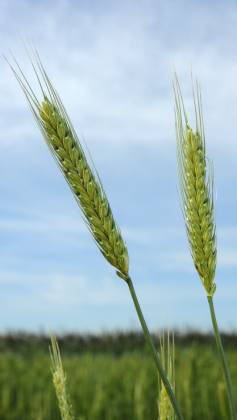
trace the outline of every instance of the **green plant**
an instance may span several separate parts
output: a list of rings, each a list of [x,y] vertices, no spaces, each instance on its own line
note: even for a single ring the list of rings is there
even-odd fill
[[[51,346],[50,350],[51,360],[51,366],[52,370],[53,382],[58,401],[58,403],[62,420],[73,420],[74,418],[72,414],[72,409],[67,391],[66,382],[66,375],[64,371],[59,348],[56,338],[53,336],[51,336]]]
[[[67,376],[67,390],[76,420],[80,416],[88,420],[107,420],[157,420],[157,403],[158,387],[157,374],[153,364],[153,360],[149,356],[149,349],[140,346],[140,334],[135,338],[133,334],[126,334],[127,338],[122,349],[120,345],[120,334],[113,333],[108,344],[106,335],[95,335],[86,348],[82,345],[89,340],[87,335],[63,335],[57,338],[61,353],[64,370]],[[41,414],[41,420],[60,420],[55,390],[52,384],[51,366],[48,354],[49,338],[36,335],[29,336],[12,334],[9,340],[4,334],[0,338],[0,419],[9,420],[36,420]],[[175,394],[179,401],[186,420],[198,420],[202,419],[217,420],[231,420],[226,391],[226,385],[221,392],[225,401],[224,408],[220,399],[216,396],[217,386],[219,392],[219,384],[224,385],[221,368],[214,346],[210,346],[210,336],[206,337],[192,334],[192,336],[179,336],[175,341]],[[236,335],[226,342],[226,350],[233,377],[235,392],[237,389],[237,369],[236,360],[237,356]],[[205,394],[208,399],[209,415],[203,398]],[[156,337],[156,349],[160,345]]]
[[[141,325],[162,383],[160,392],[159,413],[161,419],[173,419],[176,415],[179,420],[183,418],[174,393],[174,367],[168,344],[168,362],[165,358],[164,343],[161,347],[161,356],[157,353],[142,312],[129,272],[129,259],[127,247],[114,217],[105,191],[96,170],[87,157],[77,136],[64,107],[43,66],[37,53],[32,64],[42,95],[39,100],[16,61],[10,66],[25,95],[40,130],[51,152],[62,172],[74,196],[82,211],[85,222],[94,239],[97,246],[105,258],[116,270],[116,274],[125,281],[128,287]],[[216,260],[217,255],[213,192],[213,170],[207,159],[200,90],[197,84],[193,92],[196,122],[196,127],[194,131],[189,124],[183,101],[177,77],[174,84],[177,149],[177,155],[183,214],[189,243],[194,264],[206,292],[217,346],[223,367],[227,388],[232,419],[236,419],[236,412],[231,379],[216,320],[213,302],[213,298],[216,288],[215,282]],[[53,377],[62,417],[67,420],[71,418],[70,405],[67,401],[65,384],[66,382],[59,351],[56,341],[52,339],[52,351]],[[109,392],[104,393],[105,386],[98,394],[94,409],[99,418],[104,412],[104,403]],[[210,414],[208,399],[205,394],[206,413]],[[138,409],[139,417],[144,410],[142,403]],[[196,360],[192,370],[196,374]],[[140,392],[141,387],[136,390],[138,396]],[[191,406],[191,416],[193,411]]]
[[[146,339],[149,346],[157,369],[164,384],[165,388],[179,419],[181,420],[182,416],[174,394],[155,348],[137,298],[131,277],[129,275],[129,262],[127,249],[113,216],[108,200],[101,182],[95,170],[90,166],[77,136],[59,96],[53,86],[43,66],[37,53],[35,57],[36,64],[32,63],[41,90],[42,96],[41,100],[38,99],[18,64],[15,61],[15,67],[9,64],[27,99],[37,123],[52,154],[57,162],[83,213],[85,222],[94,238],[97,245],[104,256],[116,269],[117,275],[125,281],[128,286],[139,319]]]
[[[168,331],[166,339],[164,332],[160,340],[160,356],[162,364],[166,372],[174,392],[175,392],[175,356],[174,337],[174,333],[172,336],[172,340],[170,343],[170,336]],[[158,406],[159,420],[175,420],[175,413],[168,397],[167,392],[160,378],[158,378],[159,390]]]
[[[195,131],[190,127],[186,111],[184,107],[181,91],[177,77],[174,84],[177,149],[177,157],[181,196],[183,214],[189,243],[195,267],[198,273],[207,294],[211,317],[218,350],[223,367],[227,387],[232,419],[236,419],[236,411],[231,378],[220,336],[214,310],[213,298],[216,288],[214,280],[216,268],[216,231],[214,219],[213,178],[213,170],[207,159],[206,154],[205,138],[202,109],[201,95],[198,83],[193,91],[193,97],[195,112],[196,126]]]

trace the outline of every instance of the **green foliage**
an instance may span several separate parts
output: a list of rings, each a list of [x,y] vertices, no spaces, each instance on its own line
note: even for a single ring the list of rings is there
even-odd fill
[[[63,363],[67,378],[68,391],[77,420],[136,420],[157,420],[157,394],[158,390],[157,377],[150,354],[144,351],[131,351],[115,356],[112,352],[92,354],[88,352],[78,355],[74,352],[66,352],[66,346],[62,353]],[[47,345],[44,351],[30,348],[31,352],[25,352],[5,350],[0,353],[0,419],[9,420],[60,420],[60,415],[52,382]],[[223,382],[222,373],[214,347],[203,344],[195,344],[181,347],[176,345],[175,369],[176,383],[176,394],[186,420],[199,420],[203,418],[211,420],[229,419],[228,403]],[[237,351],[229,348],[226,353],[233,373],[235,394],[237,398]]]

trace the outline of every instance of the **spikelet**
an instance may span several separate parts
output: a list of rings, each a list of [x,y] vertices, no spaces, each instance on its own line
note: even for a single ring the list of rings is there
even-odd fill
[[[13,72],[25,94],[40,129],[52,154],[62,171],[66,180],[70,187],[83,213],[85,221],[95,240],[97,245],[104,256],[117,270],[117,274],[126,280],[128,275],[129,267],[128,251],[119,229],[115,221],[105,192],[95,169],[91,168],[86,157],[81,144],[75,132],[64,107],[57,93],[48,77],[37,53],[36,54],[36,64],[32,63],[34,70],[42,92],[42,101],[38,100],[23,73],[15,61],[15,66],[10,65]]]
[[[167,336],[165,340],[164,332],[160,340],[160,358],[164,369],[168,377],[170,384],[175,392],[175,383],[174,360],[174,334],[172,337],[172,344],[170,340],[169,332],[167,332]],[[175,415],[174,410],[171,404],[169,397],[162,381],[158,378],[159,389],[158,408],[158,420],[175,420]]]
[[[50,346],[51,365],[53,378],[53,382],[56,394],[58,401],[59,408],[62,420],[73,420],[74,418],[72,414],[72,409],[68,396],[66,386],[66,376],[63,367],[59,347],[56,338],[53,336],[51,336],[51,348]]]
[[[187,234],[194,263],[208,296],[213,296],[216,288],[214,281],[216,266],[216,238],[214,216],[213,191],[213,170],[211,165],[206,156],[205,140],[200,89],[197,83],[193,92],[193,97],[195,110],[196,124],[195,131],[189,125],[177,77],[174,84],[175,102],[176,136],[177,142],[177,159],[181,196],[183,214],[185,222]]]

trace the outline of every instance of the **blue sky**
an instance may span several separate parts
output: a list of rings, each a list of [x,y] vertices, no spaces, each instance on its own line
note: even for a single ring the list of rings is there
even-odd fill
[[[35,89],[38,89],[23,46],[23,40],[35,44],[50,77],[60,94],[80,138],[85,140],[101,177],[116,219],[121,229],[129,250],[131,274],[149,326],[154,330],[166,327],[210,329],[209,313],[205,294],[191,260],[178,198],[177,186],[172,84],[173,70],[177,70],[182,85],[184,98],[191,120],[193,115],[190,69],[201,82],[208,156],[214,161],[215,177],[215,201],[218,245],[217,290],[215,297],[217,316],[223,329],[229,330],[236,329],[237,279],[237,168],[236,164],[237,148],[236,120],[237,112],[237,2],[233,0],[212,2],[205,1],[93,1],[89,2],[75,1],[42,2],[1,0],[0,31],[1,52],[7,55],[12,51]],[[23,96],[6,63],[1,59],[0,96],[0,195],[0,331],[11,329],[71,331],[106,331],[116,329],[140,328],[126,285],[115,275],[114,271],[101,256],[84,225],[76,203],[41,137]]]

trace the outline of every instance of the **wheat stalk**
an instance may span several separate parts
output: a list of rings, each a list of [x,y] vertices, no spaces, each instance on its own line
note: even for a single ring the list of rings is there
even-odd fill
[[[50,349],[51,363],[53,382],[58,401],[59,408],[62,420],[73,420],[74,418],[72,414],[72,408],[68,398],[66,382],[66,375],[64,371],[59,348],[56,338],[53,336],[51,336],[51,345]]]
[[[232,419],[236,420],[236,410],[232,382],[219,331],[214,309],[213,298],[216,288],[214,280],[216,268],[216,233],[214,217],[213,182],[213,170],[206,156],[205,138],[202,109],[201,95],[198,82],[193,90],[193,97],[195,112],[196,126],[194,131],[190,126],[184,106],[181,92],[178,80],[176,75],[174,86],[175,100],[175,115],[177,147],[177,158],[183,214],[185,222],[187,234],[194,263],[206,291],[215,338],[227,385],[229,402]]]
[[[129,261],[127,248],[123,240],[119,229],[115,221],[105,192],[95,169],[93,171],[90,166],[77,136],[64,107],[55,89],[49,79],[37,53],[36,54],[36,65],[32,61],[32,65],[41,89],[42,96],[42,100],[38,100],[27,79],[16,61],[14,66],[8,62],[26,97],[38,125],[53,156],[56,160],[79,205],[82,210],[85,221],[95,240],[97,245],[104,256],[117,270],[117,275],[126,281],[140,322],[146,339],[149,346],[157,369],[161,377],[175,411],[179,420],[183,419],[174,394],[155,348],[134,289],[131,277],[129,275]]]

